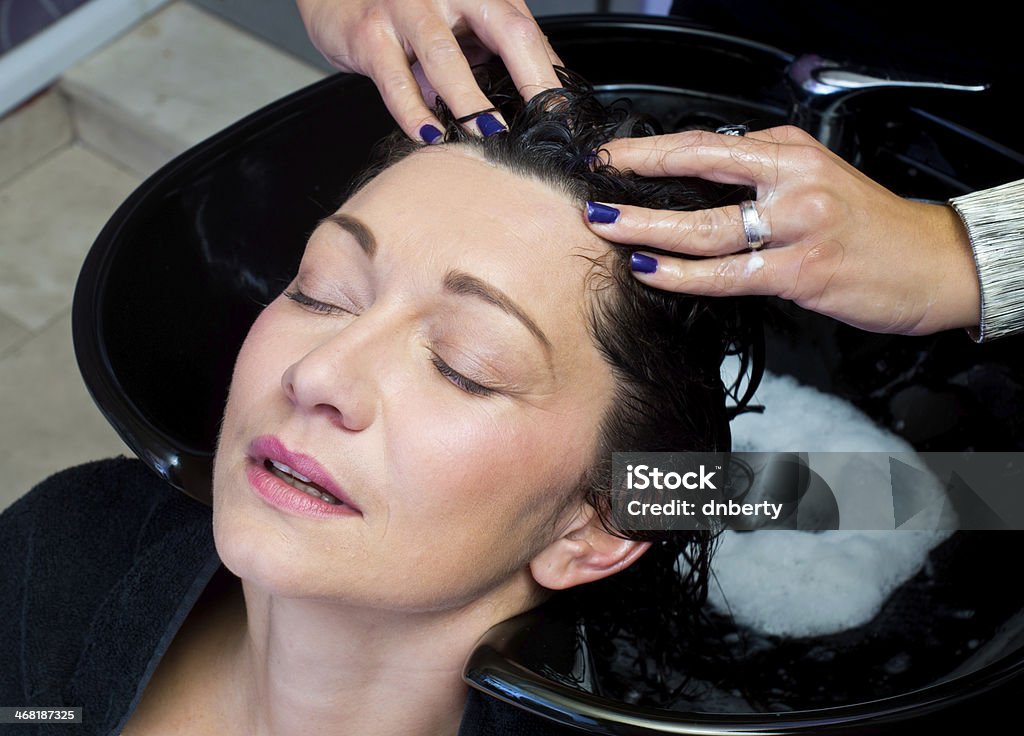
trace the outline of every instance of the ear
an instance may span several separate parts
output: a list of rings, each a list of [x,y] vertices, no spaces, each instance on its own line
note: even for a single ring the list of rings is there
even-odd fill
[[[529,564],[530,573],[538,584],[551,590],[561,590],[601,579],[627,568],[649,548],[651,543],[623,539],[612,534],[604,529],[593,508],[584,503],[563,534],[540,552]]]

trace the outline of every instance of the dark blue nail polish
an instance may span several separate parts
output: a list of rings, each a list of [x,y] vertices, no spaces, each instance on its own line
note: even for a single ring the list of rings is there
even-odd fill
[[[424,124],[419,131],[420,137],[428,144],[432,144],[438,141],[442,136],[441,130],[431,124]]]
[[[658,263],[656,259],[640,253],[633,253],[631,256],[631,267],[632,271],[648,274],[656,272]]]
[[[586,202],[586,209],[588,221],[592,223],[608,224],[616,222],[620,214],[620,210],[616,208],[590,201]]]
[[[592,169],[595,165],[599,163],[599,160],[597,151],[591,151],[586,155],[584,160],[587,166]]]
[[[477,126],[481,133],[486,137],[502,132],[508,129],[490,113],[485,113],[476,117]]]

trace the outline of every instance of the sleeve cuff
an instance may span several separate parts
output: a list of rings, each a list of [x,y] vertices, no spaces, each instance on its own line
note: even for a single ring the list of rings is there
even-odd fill
[[[1020,283],[1024,274],[1024,179],[988,189],[953,198],[948,201],[964,223],[971,245],[977,268],[981,290],[981,324],[967,329],[968,334],[977,344],[1024,331],[1024,289]]]

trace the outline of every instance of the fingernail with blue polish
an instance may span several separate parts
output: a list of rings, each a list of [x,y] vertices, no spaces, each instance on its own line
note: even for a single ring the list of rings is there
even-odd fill
[[[486,137],[502,132],[508,129],[490,113],[485,113],[476,117],[477,126],[480,132]]]
[[[620,215],[620,211],[616,208],[590,201],[586,202],[586,209],[588,221],[592,223],[608,224],[615,223]]]
[[[631,256],[631,271],[648,274],[656,272],[658,264],[655,258],[639,253],[633,253]]]
[[[436,127],[431,124],[424,124],[419,131],[420,137],[428,144],[433,144],[441,139],[442,135],[441,131]]]

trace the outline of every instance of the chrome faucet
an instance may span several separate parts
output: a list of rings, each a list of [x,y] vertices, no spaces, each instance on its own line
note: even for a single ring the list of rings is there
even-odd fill
[[[790,120],[795,125],[809,132],[823,144],[844,158],[854,155],[856,146],[846,121],[850,115],[846,105],[853,97],[872,91],[906,88],[912,90],[934,90],[956,92],[982,92],[989,88],[988,84],[956,84],[930,79],[895,79],[867,69],[841,65],[813,54],[798,56],[788,67],[787,77],[795,96]]]

